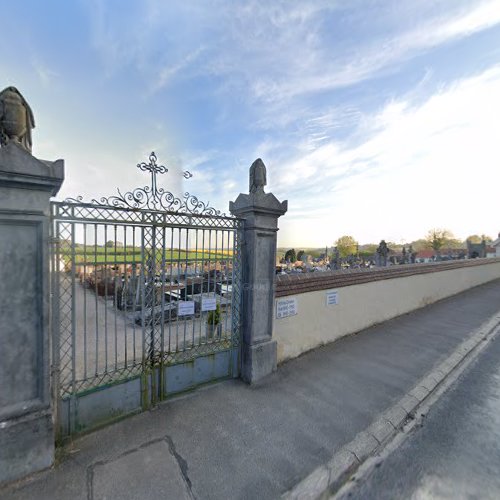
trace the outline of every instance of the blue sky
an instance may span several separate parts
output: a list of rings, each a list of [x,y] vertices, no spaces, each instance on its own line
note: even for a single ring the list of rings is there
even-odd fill
[[[68,0],[20,1],[2,4],[2,39],[10,41],[0,45],[0,86],[16,85],[35,110],[34,155],[45,159],[66,159],[66,181],[59,197],[82,195],[87,198],[114,194],[116,186],[124,190],[147,184],[147,178],[134,167],[153,150],[170,171],[162,180],[169,189],[181,194],[186,189],[226,212],[229,201],[248,189],[248,168],[258,156],[268,165],[268,190],[289,201],[289,212],[280,220],[279,245],[284,246],[330,246],[340,235],[349,234],[362,242],[410,241],[424,235],[432,227],[446,227],[462,238],[474,233],[495,236],[500,230],[499,209],[500,167],[500,0],[439,0],[261,1]],[[182,181],[182,169],[191,170],[194,178]]]

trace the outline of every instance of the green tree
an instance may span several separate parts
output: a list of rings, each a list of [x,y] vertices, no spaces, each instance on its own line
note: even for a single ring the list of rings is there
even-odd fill
[[[445,248],[450,249],[460,249],[465,247],[464,243],[460,240],[455,238],[449,238],[445,243]]]
[[[297,254],[297,260],[301,261],[303,256],[305,253],[305,251],[303,250],[299,250]]]
[[[473,235],[471,235],[465,239],[467,240],[465,241],[470,241],[471,243],[476,244],[482,243],[483,239],[486,243],[490,243],[492,240],[493,239],[485,235],[484,234],[480,236],[476,234]]]
[[[469,241],[474,244],[478,244],[481,243],[482,240],[480,236],[476,234],[472,235],[471,235],[466,238],[466,241]]]
[[[441,229],[435,228],[428,231],[426,238],[427,241],[435,252],[439,253],[442,248],[447,245],[448,242],[455,239],[451,231],[445,229]]]
[[[433,247],[432,246],[426,239],[420,239],[413,241],[410,243],[412,247],[415,252],[418,252],[422,250],[429,250]]]
[[[368,257],[374,255],[379,245],[375,244],[365,244],[359,246],[359,253],[361,257]]]
[[[340,257],[344,258],[351,254],[355,254],[357,249],[357,242],[353,237],[348,235],[344,235],[337,240],[335,244],[337,247]]]
[[[293,263],[297,261],[295,249],[289,249],[285,254],[285,261],[288,261]]]

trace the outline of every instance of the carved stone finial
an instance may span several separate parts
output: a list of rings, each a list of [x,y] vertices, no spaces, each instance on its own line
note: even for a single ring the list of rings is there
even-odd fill
[[[266,176],[266,169],[265,165],[262,160],[259,158],[254,161],[250,168],[249,175],[249,193],[264,193],[264,187],[267,183]]]
[[[4,89],[0,94],[0,146],[6,146],[9,141],[17,142],[30,152],[32,151],[32,142],[31,131],[35,126],[34,116],[30,107],[20,92],[14,87],[11,86]]]

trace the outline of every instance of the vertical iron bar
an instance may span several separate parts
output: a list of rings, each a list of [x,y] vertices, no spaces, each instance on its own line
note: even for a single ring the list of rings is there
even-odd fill
[[[215,258],[214,281],[214,297],[216,301],[216,308],[217,306],[217,277],[218,247],[218,242],[219,230],[215,228]],[[218,325],[215,324],[216,315],[214,313],[213,318],[213,324],[212,328],[213,332],[213,342],[216,342]],[[219,305],[219,312],[221,308]],[[219,318],[220,320],[220,313]]]
[[[198,230],[196,227],[195,232],[195,267],[193,276],[193,280],[199,281],[198,280]],[[195,346],[195,329],[197,317],[196,312],[196,308],[194,317],[192,324],[192,342],[191,347],[194,348]],[[199,300],[200,298],[199,321],[201,322],[202,311],[203,297],[203,278],[200,288],[200,295]],[[196,307],[196,303],[195,306]]]
[[[232,326],[232,314],[233,310],[232,305],[232,295],[234,290],[233,277],[232,279],[233,267],[234,245],[235,241],[233,232],[228,229],[228,249],[231,249],[228,255],[228,266],[227,279],[228,285],[227,289],[229,290],[229,284],[231,288],[231,295],[228,291],[227,307],[228,312],[227,316],[230,322],[226,332],[226,340],[231,336]]]
[[[171,350],[171,340],[172,330],[171,326],[172,318],[172,300],[173,288],[172,290],[173,284],[172,280],[173,278],[173,256],[174,228],[170,228],[171,233],[170,252],[170,264],[169,291],[170,289],[169,298],[169,315],[168,338],[168,352],[170,356]],[[177,293],[179,293],[179,287],[177,287]]]
[[[189,289],[188,282],[188,252],[189,244],[188,240],[189,234],[189,230],[186,226],[186,233],[185,256],[185,277],[186,295],[186,299],[190,298],[188,294]],[[184,323],[183,327],[184,331],[183,336],[183,351],[187,350],[186,349],[186,345],[187,323],[187,316],[184,316]],[[193,284],[191,287],[191,295],[193,295]],[[193,281],[190,282],[193,283]]]
[[[133,259],[132,271],[134,278],[132,282],[134,287],[133,294],[134,294],[133,299],[132,318],[133,316],[133,332],[132,330],[133,338],[133,362],[135,366],[137,364],[136,349],[136,322],[137,306],[138,294],[140,290],[139,278],[137,275],[136,248],[135,226],[132,226],[132,237]]]
[[[52,240],[51,248],[53,265],[51,276],[52,297],[51,304],[51,317],[52,323],[51,327],[53,364],[52,363],[53,385],[53,396],[55,403],[56,440],[60,436],[61,422],[61,394],[62,390],[60,380],[61,361],[60,360],[61,356],[60,351],[61,347],[60,332],[60,309],[61,305],[60,298],[60,263],[61,259],[60,246],[59,222],[56,218],[59,208],[55,203],[52,207],[52,217],[50,225]]]
[[[224,333],[224,339],[228,338],[227,337],[227,321],[228,317],[229,309],[227,301],[228,287],[228,259],[224,254],[223,247],[224,249],[224,242],[225,232],[226,231],[222,230],[222,253],[224,260],[224,269],[223,276],[221,280],[221,295],[220,299],[221,303],[221,311],[222,309],[222,302],[224,297],[222,293],[223,287],[225,285],[225,293],[226,297],[224,300],[224,332],[221,333],[221,338],[223,333]],[[228,238],[227,243],[227,248],[226,253],[229,257],[229,231],[227,231]]]
[[[181,244],[181,229],[179,226],[178,231],[178,252],[176,264],[177,266],[177,281],[179,285],[179,299],[180,297],[180,263],[181,259],[180,254],[181,248],[180,250]],[[176,323],[176,352],[179,352],[179,318],[177,314]],[[184,299],[185,301],[187,291],[184,283]],[[178,307],[177,310],[178,313]]]
[[[108,225],[104,224],[104,317],[105,315],[104,322],[105,348],[105,373],[108,373],[108,332],[107,309],[107,296],[108,292],[107,283],[107,226]]]
[[[231,281],[232,285],[231,302],[231,347],[234,347],[234,335],[236,322],[239,321],[239,307],[236,303],[237,297],[237,293],[240,293],[241,277],[237,272],[236,267],[236,259],[239,258],[240,245],[238,229],[236,229],[237,222],[235,220],[232,235],[233,242],[232,265]],[[235,283],[237,279],[239,283]],[[235,318],[237,314],[238,318]]]
[[[76,299],[75,295],[76,291],[75,282],[75,223],[70,223],[71,233],[71,335],[72,341],[71,354],[72,358],[71,362],[72,378],[72,393],[71,400],[72,416],[70,425],[73,431],[76,424],[76,361]]]
[[[121,305],[123,314],[124,324],[124,367],[128,367],[128,347],[127,324],[127,314],[128,292],[129,292],[128,285],[128,272],[127,249],[127,226],[125,225],[123,226],[124,234],[124,271],[122,284],[121,291]]]
[[[146,370],[146,360],[145,337],[145,332],[146,322],[145,318],[146,308],[146,303],[145,262],[145,250],[146,252],[144,233],[146,227],[141,227],[141,265],[140,276],[141,298],[141,313],[142,347],[142,356],[143,374]]]
[[[155,223],[151,227],[151,247],[150,260],[148,272],[151,307],[150,336],[150,345],[149,349],[150,351],[149,355],[151,366],[154,365],[155,337],[155,330],[156,314],[155,315],[156,300],[156,227]]]
[[[99,358],[99,342],[98,313],[98,287],[97,264],[98,260],[97,251],[97,242],[98,224],[94,224],[94,277],[95,299],[95,343],[96,349],[95,372],[96,377],[99,372],[99,368],[98,364]]]
[[[164,398],[164,356],[164,349],[165,311],[165,299],[166,259],[165,251],[166,251],[165,245],[166,241],[166,229],[164,225],[162,227],[162,238],[161,251],[162,255],[161,266],[161,318],[160,343],[161,341],[160,350],[159,382],[159,387],[158,391],[160,400]]]
[[[156,213],[153,216],[153,221],[150,229],[152,233],[151,238],[151,246],[150,269],[149,273],[150,279],[151,310],[150,333],[150,352],[149,356],[150,360],[151,378],[151,404],[155,406],[157,399],[157,392],[158,390],[156,382],[157,372],[155,375],[155,337],[156,315],[156,255],[157,251],[156,244],[156,233],[157,229],[156,220]]]
[[[117,226],[118,225],[114,224],[114,265],[113,278],[114,276],[113,284],[114,282],[113,291],[113,296],[114,304],[113,308],[114,318],[114,339],[115,361],[115,371],[119,370],[118,369],[118,342],[117,335],[118,337],[117,324],[117,305],[118,301],[117,290],[117,281],[116,277],[117,271]]]
[[[205,230],[203,227],[202,232],[202,291],[204,290],[205,286]],[[203,320],[204,316],[202,312],[200,320],[200,332],[198,344],[200,346],[202,342],[202,338],[203,334],[202,330],[203,326]],[[207,286],[207,297],[209,297],[209,289]]]
[[[208,295],[210,298],[211,294],[210,289],[210,285],[211,277],[210,279],[211,271],[211,260],[212,245],[211,241],[212,237],[212,230],[210,227],[209,231],[208,244]],[[206,342],[208,345],[208,332],[207,330],[206,337]],[[215,315],[212,315],[212,318],[214,318]],[[213,324],[213,320],[212,321],[212,326]],[[215,277],[214,275],[214,279],[215,281]]]
[[[83,316],[84,336],[84,380],[87,380],[87,290],[86,286],[87,274],[86,270],[87,268],[87,224],[85,223],[83,224],[84,236],[84,253],[83,257],[84,261],[83,280],[83,306],[84,312]]]

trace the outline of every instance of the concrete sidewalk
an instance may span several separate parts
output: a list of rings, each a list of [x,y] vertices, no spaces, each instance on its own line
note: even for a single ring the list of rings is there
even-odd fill
[[[163,404],[156,410],[144,413],[78,439],[63,450],[57,467],[25,482],[0,491],[1,499],[93,499],[206,498],[215,499],[238,498],[278,498],[323,464],[411,390],[417,382],[448,356],[483,323],[500,309],[500,279],[414,312],[365,330],[281,365],[277,372],[258,385],[248,386],[239,381],[230,381],[210,386]]]

